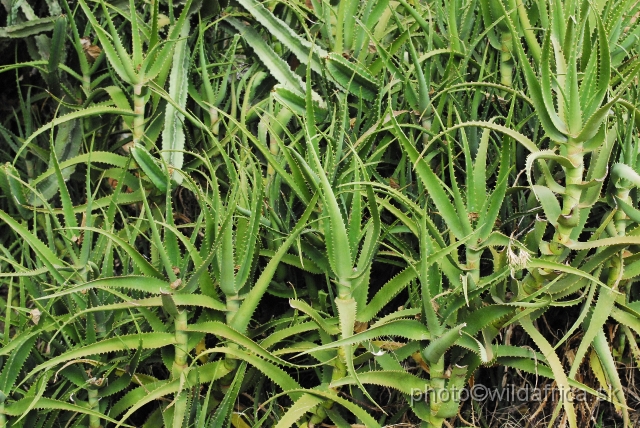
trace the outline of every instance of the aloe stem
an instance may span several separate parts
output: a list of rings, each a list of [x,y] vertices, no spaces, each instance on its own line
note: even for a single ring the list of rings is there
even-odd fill
[[[237,294],[233,296],[227,296],[226,303],[227,301],[227,309],[226,316],[227,324],[231,324],[234,317],[238,311],[240,306],[241,300]]]
[[[619,208],[614,215],[614,220],[615,226],[618,236],[625,236],[626,232],[626,227],[628,216]],[[634,205],[629,195],[631,189],[627,188],[618,189],[616,196],[621,200],[632,206]]]
[[[582,194],[582,190],[581,186],[583,181],[584,166],[583,159],[583,149],[582,144],[575,144],[570,140],[567,144],[562,146],[562,151],[566,151],[565,155],[571,162],[574,166],[565,168],[565,193],[563,197],[561,216],[558,220],[558,225],[554,241],[556,248],[552,249],[556,254],[560,254],[560,247],[567,245],[570,241],[571,234],[579,221],[579,213],[578,206]]]
[[[172,370],[172,375],[174,379],[178,379],[187,366],[188,347],[187,320],[188,310],[183,310],[178,312],[177,316],[175,318],[175,338],[176,342],[175,347],[175,355]]]
[[[442,392],[445,388],[445,369],[444,356],[442,356],[434,363],[430,364],[430,379],[431,389],[429,392],[429,403],[430,419],[428,422],[429,426],[438,428],[443,426],[444,418],[437,416],[443,404],[442,398],[443,394]]]
[[[142,92],[143,84],[135,84],[134,87],[134,95],[133,99],[134,103],[133,134],[133,141],[134,145],[139,144],[144,136],[144,119],[145,101]]]
[[[87,73],[83,73],[82,78],[82,85],[85,96],[88,96],[91,90],[91,75]]]
[[[471,275],[475,285],[480,281],[480,260],[482,251],[478,251],[468,247],[466,253],[467,262],[466,266],[468,271]]]
[[[88,399],[89,407],[94,411],[98,412],[99,401],[98,388],[92,387],[87,390],[88,394]],[[95,415],[89,415],[89,428],[101,428],[100,418]]]
[[[501,42],[500,65],[501,84],[510,87],[512,86],[513,72],[513,68],[514,66],[511,52],[513,51],[513,37],[510,31],[501,32]]]

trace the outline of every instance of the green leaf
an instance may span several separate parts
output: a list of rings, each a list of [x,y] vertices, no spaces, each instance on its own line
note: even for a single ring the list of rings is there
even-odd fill
[[[432,340],[426,348],[422,352],[422,354],[426,360],[432,363],[436,363],[444,354],[451,347],[462,337],[462,329],[467,326],[465,322],[453,328],[448,330],[439,337]]]
[[[0,374],[0,393],[7,395],[11,393],[14,383],[20,374],[23,366],[33,349],[37,336],[33,335],[27,335],[24,339],[19,337],[13,338],[12,341],[16,341],[18,343],[9,355],[5,362],[1,373]]]
[[[372,101],[376,98],[378,90],[378,84],[373,76],[367,71],[365,67],[347,60],[340,55],[335,53],[329,53],[325,60],[325,65],[331,76],[336,82],[340,86],[347,91],[357,96],[359,96],[367,100]]]
[[[299,310],[304,313],[310,316],[313,321],[323,330],[330,335],[335,335],[339,333],[340,329],[336,325],[332,325],[328,324],[320,314],[308,304],[303,301],[294,299],[290,299],[289,303],[292,308]]]
[[[21,153],[36,137],[44,132],[49,130],[56,126],[69,121],[86,117],[98,116],[105,114],[110,114],[122,116],[131,116],[135,115],[133,111],[117,108],[101,106],[97,105],[98,106],[87,107],[83,109],[60,116],[47,123],[31,134],[24,142],[16,154],[15,158],[18,159]]]
[[[558,129],[552,120],[546,106],[540,82],[529,62],[529,57],[525,52],[520,41],[518,32],[510,18],[503,2],[498,2],[503,11],[506,22],[512,35],[517,56],[519,60],[519,64],[523,70],[526,82],[531,99],[534,105],[535,111],[540,120],[541,125],[549,137],[554,141],[560,143],[566,142],[567,138],[562,129]]]
[[[169,178],[150,153],[142,145],[136,145],[130,148],[130,152],[140,167],[158,190],[163,193],[167,192]]]
[[[262,38],[255,29],[232,17],[226,17],[223,19],[234,27],[246,41],[276,80],[288,90],[301,95],[305,92],[303,89],[305,86],[300,77],[292,72],[287,63],[279,56],[274,51]]]
[[[454,206],[451,202],[442,182],[433,172],[430,167],[404,133],[397,121],[394,113],[389,113],[390,115],[394,133],[412,163],[430,196],[438,209],[440,215],[447,224],[458,239],[462,239],[467,233]]]
[[[80,405],[65,402],[45,397],[40,397],[34,403],[32,397],[26,397],[16,402],[5,405],[4,412],[5,414],[11,416],[23,416],[29,407],[36,409],[49,410],[65,410],[71,412],[89,415],[106,420],[112,423],[117,423],[117,421],[99,412]],[[125,427],[133,427],[130,425],[124,424]]]
[[[276,253],[267,265],[244,300],[238,311],[232,320],[231,326],[241,332],[246,331],[248,324],[262,297],[266,291],[275,273],[281,257],[288,252],[289,248],[298,237],[304,228],[309,217],[313,211],[319,194],[316,193],[286,240],[280,247]]]
[[[368,413],[360,407],[332,392],[328,392],[315,389],[316,390],[309,390],[289,391],[286,393],[290,394],[293,392],[299,392],[323,398],[318,403],[322,401],[332,401],[344,407],[364,423],[367,428],[380,428],[380,424]],[[276,427],[281,428],[289,427],[308,411],[316,405],[313,405],[314,400],[305,400],[303,405],[296,407],[296,411],[292,412],[292,416],[287,417],[285,423],[282,423],[282,419]],[[279,397],[275,396],[272,399]]]
[[[124,250],[137,266],[144,275],[160,279],[166,278],[142,255],[130,244],[115,234],[102,229],[90,227],[77,228],[77,229],[94,232],[104,235],[117,244],[120,248]]]
[[[570,397],[571,392],[570,385],[559,358],[552,347],[549,343],[536,328],[528,316],[521,318],[519,322],[543,354],[547,360],[553,373],[553,377],[558,385],[559,391],[559,400],[564,406],[569,424],[570,428],[577,428],[577,423],[575,410],[573,405],[573,401]]]
[[[162,155],[167,164],[171,167],[178,170],[182,168],[184,159],[185,137],[183,126],[184,117],[176,108],[172,103],[166,105],[164,127],[162,134]],[[183,110],[186,106],[190,66],[189,59],[189,48],[187,42],[190,30],[189,22],[187,21],[183,26],[180,35],[180,40],[176,43],[173,58],[173,63],[169,80],[169,95]],[[181,184],[182,180],[182,176],[178,171],[174,171],[171,177],[177,184]]]
[[[301,353],[299,355],[311,354],[315,352],[363,342],[372,340],[379,337],[388,336],[402,337],[407,339],[416,340],[428,340],[431,336],[424,325],[415,320],[395,320],[382,325],[374,326],[363,332],[354,335],[348,338],[343,339],[324,345],[312,348]]]
[[[85,358],[89,356],[111,352],[133,350],[138,349],[139,345],[142,349],[155,349],[175,344],[175,338],[173,333],[141,333],[132,335],[114,337],[110,339],[106,339],[87,346],[83,346],[73,349],[55,357],[51,358],[37,366],[26,376],[25,380],[37,373],[54,367],[61,363],[80,358]]]
[[[114,70],[122,80],[132,85],[139,84],[140,80],[129,55],[125,49],[119,36],[117,31],[103,2],[101,1],[102,8],[107,24],[108,32],[103,26],[99,24],[91,10],[84,0],[79,0],[79,3],[100,41],[101,47]]]
[[[331,267],[338,280],[339,284],[345,287],[350,287],[350,282],[349,278],[352,276],[354,262],[352,258],[347,230],[336,198],[331,184],[325,172],[317,151],[317,145],[307,140],[307,149],[315,166],[315,170],[320,179],[321,193],[324,206],[323,211],[328,217],[328,228],[325,232],[325,242]],[[339,289],[339,294],[347,291]]]
[[[95,288],[102,289],[121,288],[149,293],[150,294],[162,294],[169,291],[170,287],[169,283],[163,280],[151,277],[135,276],[121,276],[119,277],[103,278],[99,279],[75,286],[59,292],[38,298],[38,300],[49,299],[54,299],[61,296],[88,290]]]
[[[237,0],[241,5],[281,43],[288,47],[296,56],[299,61],[304,64],[309,64],[314,71],[318,73],[322,73],[323,69],[320,58],[326,56],[326,52],[320,48],[311,44],[309,41],[301,37],[284,22],[272,13],[261,3],[255,0]]]
[[[58,258],[56,254],[33,234],[21,224],[17,222],[3,211],[0,209],[0,219],[7,224],[22,237],[22,238],[33,250],[37,254],[40,261],[48,268],[48,272],[61,284],[64,284],[66,281],[57,270],[68,265]]]
[[[42,33],[44,32],[53,30],[57,21],[62,18],[56,16],[49,17],[33,19],[22,23],[0,28],[0,38],[24,38]]]
[[[306,393],[292,405],[288,408],[286,412],[278,422],[275,428],[289,428],[295,424],[300,418],[317,407],[319,405],[325,401],[324,399],[325,398]]]
[[[393,388],[405,394],[414,394],[418,391],[424,391],[428,384],[427,380],[419,378],[409,373],[402,371],[370,371],[358,374],[359,381],[364,384],[370,384],[388,388]],[[355,384],[355,380],[348,376],[332,382],[330,386],[334,387],[346,385]]]

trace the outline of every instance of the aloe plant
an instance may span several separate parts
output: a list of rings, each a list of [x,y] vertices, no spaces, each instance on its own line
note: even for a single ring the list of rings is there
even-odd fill
[[[611,2],[410,1],[266,2],[81,2],[51,1],[6,5],[7,20],[0,29],[0,50],[26,43],[25,61],[0,66],[0,78],[16,88],[0,126],[0,282],[0,427],[43,426],[124,426],[209,427],[359,425],[371,427],[410,423],[426,427],[456,426],[482,413],[482,404],[462,401],[459,392],[473,383],[548,379],[563,395],[536,405],[530,423],[590,424],[583,404],[567,394],[571,391],[613,404],[597,418],[632,427],[635,397],[625,392],[639,358],[640,298],[635,282],[638,275],[638,128],[637,1]],[[553,319],[561,310],[568,322]]]

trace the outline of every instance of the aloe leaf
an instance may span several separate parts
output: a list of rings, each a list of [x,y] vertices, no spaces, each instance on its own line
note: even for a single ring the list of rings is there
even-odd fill
[[[17,24],[4,27],[0,27],[0,38],[24,38],[46,32],[54,29],[57,21],[62,18],[58,16],[50,16],[52,17],[38,18]]]
[[[95,288],[109,289],[114,288],[121,288],[145,292],[152,294],[161,294],[168,291],[170,285],[165,281],[156,278],[139,276],[118,276],[120,277],[103,278],[92,281],[69,288],[65,290],[38,298],[38,300],[49,299],[54,299],[58,297],[88,290]]]
[[[628,312],[629,308],[626,308],[627,310],[620,309],[614,306],[611,311],[611,317],[621,324],[630,328],[634,330],[638,334],[640,334],[640,316],[637,312],[633,313]]]
[[[234,404],[238,397],[242,380],[245,376],[247,364],[244,361],[237,370],[233,379],[222,400],[213,416],[213,423],[209,428],[223,428],[227,420],[234,409]]]
[[[176,110],[173,104],[168,104],[165,113],[164,128],[162,134],[162,156],[170,167],[178,170],[182,168],[184,159],[185,133],[183,127],[183,122],[184,118],[180,112]],[[183,26],[180,35],[180,40],[176,43],[173,58],[173,63],[169,80],[169,95],[183,110],[186,106],[188,84],[189,76],[189,48],[187,42],[187,38],[190,32],[190,26],[187,21]],[[179,185],[182,181],[182,176],[179,172],[173,171],[172,178]]]
[[[32,335],[25,337],[22,341],[20,337],[12,339],[18,343],[5,362],[1,373],[0,374],[0,391],[7,395],[10,393],[13,388],[15,382],[21,372],[22,368],[32,351],[37,336]]]
[[[82,143],[82,135],[81,122],[79,118],[59,124],[52,152],[57,157],[57,161],[61,163],[77,155],[80,150]],[[29,204],[38,207],[43,205],[48,201],[55,196],[58,191],[62,191],[60,181],[56,173],[56,177],[50,177],[43,182],[39,182],[43,177],[42,175],[32,182],[31,185],[36,187],[36,191],[31,190],[28,195]],[[69,167],[64,167],[60,166],[62,179],[65,183],[75,170],[75,164]],[[49,171],[55,173],[56,170],[50,158],[49,161]],[[67,109],[61,109],[63,112]]]
[[[497,363],[508,367],[512,367],[534,375],[540,375],[551,379],[555,379],[555,376],[553,372],[547,365],[542,363],[542,360],[539,360],[530,356],[523,357],[515,356],[508,356],[506,357],[500,357],[497,359]],[[568,382],[571,387],[587,392],[598,398],[605,400],[608,398],[582,383],[568,378]]]
[[[64,214],[65,224],[66,227],[77,227],[78,225],[77,220],[73,211],[73,205],[61,170],[58,161],[55,151],[52,151],[51,158],[56,173],[62,206]]]
[[[310,306],[304,301],[294,299],[290,299],[289,303],[292,308],[299,310],[304,313],[310,316],[311,319],[323,330],[330,335],[335,335],[339,333],[340,329],[335,325],[331,325],[327,323],[317,311]]]
[[[246,135],[249,141],[256,147],[278,174],[286,183],[289,186],[293,189],[295,193],[303,202],[307,203],[310,201],[311,197],[307,188],[299,185],[292,174],[288,173],[286,170],[265,145],[260,142],[259,139],[254,137],[253,133],[247,131]],[[223,115],[238,127],[242,128],[242,125],[233,117],[223,112],[222,113]]]
[[[600,239],[584,242],[572,242],[568,245],[571,249],[580,250],[603,247],[609,247],[615,245],[638,245],[640,242],[640,236],[634,235],[628,235],[624,236],[619,236],[608,238]]]
[[[357,304],[354,298],[346,299],[338,297],[335,301],[339,316],[341,335],[341,339],[347,339],[353,335],[357,311]],[[351,349],[351,345],[342,345],[342,350],[349,375],[355,380],[356,384],[367,398],[379,408],[382,410],[380,407],[360,382],[355,370],[353,360],[353,350]]]
[[[602,330],[603,326],[608,318],[615,302],[616,295],[609,287],[601,287],[599,292],[598,299],[592,313],[586,330],[575,355],[576,355],[569,374],[569,378],[574,378],[579,368],[582,361],[598,332]]]
[[[231,323],[232,327],[241,332],[245,331],[254,312],[271,281],[282,256],[287,253],[289,248],[297,238],[305,226],[315,206],[318,196],[316,193],[286,240],[281,246],[269,262],[244,300],[237,313],[234,317]]]
[[[270,73],[287,89],[294,92],[302,95],[304,93],[303,89],[305,86],[300,77],[292,72],[287,63],[279,56],[272,49],[261,37],[256,30],[231,17],[226,17],[225,21],[232,25],[248,43],[261,61],[265,64]]]
[[[598,48],[599,50],[597,58],[599,60],[597,73],[598,75],[596,90],[592,97],[587,100],[584,109],[584,117],[590,117],[601,104],[610,88],[610,83],[611,57],[609,49],[608,38],[604,26],[600,17],[596,16],[598,40]]]
[[[222,232],[219,259],[218,259],[220,274],[219,273],[220,288],[227,297],[234,296],[239,291],[236,289],[234,269],[235,271],[235,263],[233,239],[233,225],[231,221],[228,221],[222,228]]]
[[[140,408],[149,403],[171,394],[179,393],[183,389],[183,385],[193,385],[197,383],[204,383],[216,380],[229,373],[222,365],[221,369],[216,363],[212,363],[190,370],[184,379],[178,379],[171,381],[157,382],[156,385],[144,385],[139,389],[142,389],[141,394],[132,394],[124,397],[111,411],[111,415],[115,416],[121,414],[126,408],[130,408],[122,417],[117,426],[121,424]],[[138,389],[132,391],[137,391]]]
[[[117,108],[101,106],[96,106],[88,107],[78,111],[72,112],[56,118],[34,131],[24,142],[21,146],[14,158],[18,159],[21,153],[36,137],[44,132],[49,130],[56,126],[66,122],[87,117],[98,116],[104,114],[111,114],[125,116],[133,116],[134,112],[130,110],[125,110]]]
[[[546,217],[549,222],[556,227],[558,226],[558,219],[561,215],[562,210],[558,201],[554,193],[547,187],[539,185],[532,185],[531,187],[534,192],[536,197],[540,202],[543,208]]]
[[[466,327],[466,322],[446,331],[439,337],[432,340],[422,352],[422,354],[427,361],[434,363],[438,361],[450,347],[451,347],[461,338],[463,328]]]
[[[428,84],[422,69],[415,47],[411,38],[411,34],[409,34],[408,44],[410,53],[418,81],[418,92],[419,110],[421,117],[425,118],[426,113],[430,103],[429,90]]]
[[[59,160],[59,166],[62,171],[63,169],[63,175],[66,171],[65,170],[75,165],[88,163],[91,157],[92,163],[103,163],[113,165],[124,169],[127,165],[127,158],[110,152],[94,151],[92,152],[78,155],[66,160]],[[50,166],[46,171],[30,182],[31,186],[37,186],[48,178],[56,174],[54,166]]]
[[[143,198],[143,205],[151,234],[152,241],[154,245],[165,272],[171,284],[171,287],[174,288],[180,284],[177,281],[177,276],[173,268],[177,263],[178,253],[177,244],[174,240],[175,249],[171,244],[172,239],[166,235],[170,235],[170,231],[165,232],[164,240],[161,236],[147,198]],[[171,252],[172,248],[175,252]]]
[[[133,335],[123,336],[107,339],[101,341],[87,346],[83,346],[73,349],[55,357],[51,358],[37,366],[26,376],[26,379],[41,371],[49,369],[61,363],[80,358],[86,358],[86,356],[133,349],[137,349],[139,345],[144,349],[155,349],[174,344],[175,339],[173,333],[143,333]]]
[[[61,90],[58,71],[63,55],[63,49],[65,45],[65,41],[67,21],[65,16],[60,16],[55,22],[51,43],[51,49],[49,54],[49,58],[47,66],[47,84],[52,93],[57,96],[60,96]]]
[[[450,132],[461,128],[470,127],[478,127],[486,129],[490,129],[504,134],[512,138],[532,153],[538,152],[539,150],[535,143],[523,134],[508,127],[491,122],[485,121],[470,121],[453,125],[449,127],[444,131],[432,138],[433,141]]]
[[[541,85],[530,64],[529,59],[522,46],[519,40],[518,33],[502,2],[498,2],[503,11],[506,22],[513,38],[517,57],[523,70],[528,89],[538,117],[543,128],[549,137],[555,142],[562,143],[567,141],[567,137],[562,129],[558,129],[552,120],[547,109],[543,96]]]
[[[23,219],[29,219],[34,215],[30,210],[26,208],[28,205],[24,187],[19,179],[19,173],[15,167],[9,163],[0,166],[0,188],[4,194],[13,196],[9,200],[13,206],[17,209]]]
[[[565,50],[568,56],[565,86],[565,95],[567,98],[567,107],[565,111],[567,125],[571,134],[575,134],[581,127],[582,123],[582,113],[579,95],[578,80],[577,47],[574,47],[573,42],[575,37],[574,33],[575,29],[574,25],[570,25],[571,32],[567,34],[565,41],[566,46]],[[567,23],[574,24],[572,17]]]
[[[137,163],[157,189],[163,193],[167,192],[168,186],[168,180],[169,178],[150,153],[142,145],[136,145],[130,149],[131,156],[133,156]]]
[[[107,9],[103,2],[101,2],[103,13],[107,22],[107,29],[98,23],[93,13],[84,0],[79,0],[79,3],[100,41],[101,46],[110,64],[122,80],[132,85],[140,84],[140,77],[136,72],[130,56],[124,47]]]
[[[550,59],[552,49],[550,41],[551,37],[551,32],[546,30],[541,57],[541,79],[540,83],[541,95],[544,105],[547,110],[550,119],[557,129],[561,132],[567,135],[568,131],[567,125],[562,120],[556,112],[556,108],[553,101],[552,90],[552,83]]]
[[[329,260],[332,268],[340,284],[348,288],[350,285],[349,279],[353,273],[353,261],[350,249],[348,234],[346,228],[339,206],[331,185],[316,151],[317,146],[308,141],[307,147],[314,164],[316,172],[319,176],[324,209],[329,217],[328,228],[325,232],[326,236],[325,238]],[[341,294],[347,290],[338,290]]]
[[[599,130],[603,122],[608,115],[612,107],[622,95],[624,89],[630,85],[632,81],[640,70],[640,64],[637,64],[631,71],[624,81],[617,89],[617,93],[612,100],[608,102],[594,112],[585,122],[579,134],[573,139],[577,142],[585,142],[595,137]]]
[[[388,388],[393,388],[405,394],[414,394],[418,391],[424,391],[427,384],[425,380],[403,371],[370,371],[358,374],[358,378],[362,384],[370,384]],[[331,386],[338,386],[355,384],[354,378],[348,376],[332,382]]]
[[[238,291],[243,288],[249,277],[252,267],[255,254],[256,245],[259,239],[260,223],[263,201],[263,193],[262,176],[254,175],[254,186],[251,190],[251,215],[243,233],[239,233],[239,228],[236,234],[236,261],[239,266],[235,279],[235,287]]]
[[[353,336],[324,345],[313,348],[300,353],[299,355],[303,355],[310,354],[315,352],[363,342],[385,336],[391,336],[402,337],[413,340],[428,340],[431,336],[425,326],[416,320],[395,320],[382,325],[370,328],[360,333],[354,334]]]
[[[274,98],[288,108],[294,113],[303,117],[306,113],[305,99],[299,93],[292,91],[281,85],[276,85],[274,88]],[[321,122],[325,120],[328,114],[326,107],[327,106],[321,105],[320,101],[313,99],[314,104],[313,109],[316,122]]]
[[[387,282],[382,287],[371,300],[367,306],[358,312],[358,321],[365,322],[370,320],[389,302],[418,276],[422,266],[422,262],[420,262],[406,268]],[[445,266],[447,256],[466,243],[474,236],[471,234],[456,242],[447,247],[439,249],[428,255],[426,259],[426,264],[439,263]],[[446,274],[448,268],[441,267]],[[458,278],[460,274],[458,270],[457,274]]]
[[[26,397],[16,402],[6,405],[4,409],[4,413],[11,416],[17,416],[24,415],[29,407],[36,409],[47,410],[66,410],[71,412],[89,415],[104,419],[112,423],[117,423],[117,421],[98,412],[79,405],[44,397],[40,397],[37,401],[33,401],[32,397]],[[127,427],[131,425],[123,425]]]
[[[619,376],[617,367],[610,350],[603,330],[599,328],[593,342],[593,347],[596,352],[612,388],[614,395],[622,409],[623,417],[623,423],[626,427],[629,423],[629,413],[621,380]]]
[[[337,53],[329,53],[325,60],[325,65],[331,76],[336,82],[340,86],[347,91],[355,95],[370,101],[374,100],[378,91],[378,84],[373,76],[362,66],[356,63],[350,62]]]
[[[171,58],[172,58],[176,43],[180,40],[180,36],[185,25],[188,25],[188,18],[194,11],[192,7],[192,0],[186,0],[179,17],[173,24],[170,29],[166,40],[163,44],[157,43],[149,47],[149,51],[144,59],[141,69],[143,71],[145,79],[149,81],[153,80],[161,86],[163,86],[172,64]],[[157,18],[157,4],[154,3],[155,8],[153,12],[152,20]],[[151,41],[155,42],[157,35],[157,31],[151,34]]]
[[[276,356],[259,345],[245,335],[231,327],[220,322],[214,321],[209,321],[189,325],[187,331],[199,332],[212,334],[232,341],[236,344],[242,346],[252,353],[274,363],[289,367],[296,366]]]
[[[571,392],[568,378],[563,368],[560,360],[553,348],[549,343],[535,327],[528,316],[520,318],[520,323],[524,329],[529,335],[548,361],[554,377],[560,391],[560,401],[565,409],[570,428],[577,428],[577,424],[576,415],[572,400],[570,396]]]
[[[300,62],[304,64],[310,64],[311,68],[317,73],[321,73],[323,68],[321,63],[320,58],[326,56],[326,52],[320,48],[311,44],[310,42],[300,36],[294,31],[283,21],[270,12],[263,4],[255,0],[239,0],[238,2],[259,22],[274,36],[294,53]]]
[[[333,392],[328,392],[317,389],[312,389],[304,390],[289,391],[286,393],[298,392],[315,396],[320,397],[321,401],[332,401],[344,407],[365,424],[365,426],[372,428],[381,428],[379,423],[368,413],[363,409],[357,405],[337,395]],[[286,423],[275,425],[279,428],[289,427],[293,424],[308,411],[315,406],[312,400],[305,400],[305,405],[295,409],[297,410],[289,417],[293,420],[289,423],[289,418],[287,418]],[[277,399],[277,396],[272,397]]]
[[[291,254],[285,254],[281,259],[282,263],[289,265],[313,274],[321,274],[325,272],[317,263],[317,262],[310,259],[297,257]],[[260,250],[260,255],[267,257],[273,257],[277,253],[273,250]]]
[[[18,233],[21,237],[34,251],[42,262],[48,269],[49,273],[62,285],[66,282],[57,269],[67,266],[67,264],[58,258],[56,254],[48,247],[36,236],[32,234],[29,230],[9,216],[4,211],[0,210],[0,219],[11,227],[14,231]]]
[[[479,220],[484,223],[480,232],[479,239],[483,240],[488,238],[491,234],[498,218],[507,191],[509,174],[511,170],[511,165],[512,153],[511,144],[503,144],[500,162],[500,168],[495,189],[487,200],[487,204],[480,205],[483,207]],[[476,165],[476,168],[483,168],[484,164]],[[487,207],[486,214],[484,212],[485,205]],[[485,185],[482,185],[483,190]]]
[[[322,397],[321,397],[306,393],[288,408],[286,412],[278,422],[275,428],[289,428],[295,424],[301,418],[307,413],[314,409],[326,400]]]
[[[129,0],[129,8],[131,27],[132,60],[134,68],[136,68],[142,65],[142,61],[143,57],[142,48],[143,50],[142,41],[140,35],[140,29],[134,0]]]
[[[102,229],[91,227],[84,227],[77,230],[86,230],[104,235],[117,244],[120,248],[124,250],[144,275],[160,279],[164,279],[164,276],[143,256],[129,243],[113,233]]]
[[[393,114],[391,114],[391,120],[394,128],[394,132],[404,150],[415,165],[415,169],[429,193],[444,220],[458,239],[462,239],[467,234],[463,225],[459,217],[444,188],[443,184],[435,174],[403,132]]]

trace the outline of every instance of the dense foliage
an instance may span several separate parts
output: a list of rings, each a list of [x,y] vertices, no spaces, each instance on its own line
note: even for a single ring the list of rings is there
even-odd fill
[[[0,427],[164,427],[331,426],[414,424],[426,427],[489,424],[486,408],[455,393],[479,382],[498,390],[515,383],[548,383],[560,394],[524,403],[515,425],[634,425],[640,321],[640,206],[639,1],[462,0],[210,1],[2,0],[0,37],[2,118],[0,124]]]

